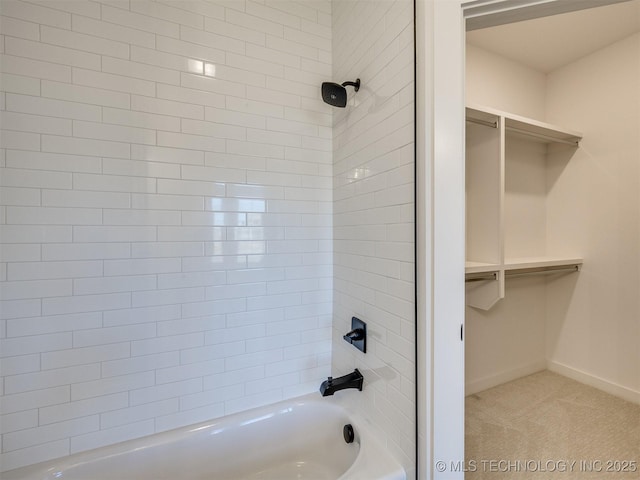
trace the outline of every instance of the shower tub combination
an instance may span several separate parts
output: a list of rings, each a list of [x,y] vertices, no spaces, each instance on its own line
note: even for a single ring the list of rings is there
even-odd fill
[[[6,472],[0,476],[5,480],[47,480],[51,479],[86,480],[118,479],[141,480],[175,479],[264,480],[312,479],[316,480],[406,480],[404,468],[377,442],[365,421],[356,414],[349,413],[330,399],[311,394],[305,396],[198,424],[133,440]]]

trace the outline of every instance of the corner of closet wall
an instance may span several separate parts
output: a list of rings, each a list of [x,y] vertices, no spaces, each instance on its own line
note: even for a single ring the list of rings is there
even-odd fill
[[[547,77],[545,73],[536,70],[517,62],[491,52],[467,42],[466,47],[466,103],[479,105],[546,122],[545,115],[545,105]]]

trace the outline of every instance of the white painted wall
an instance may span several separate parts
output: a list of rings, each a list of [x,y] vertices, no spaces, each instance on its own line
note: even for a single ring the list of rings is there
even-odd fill
[[[334,112],[334,307],[332,375],[338,376],[359,368],[365,378],[364,390],[339,392],[340,397],[351,407],[363,411],[380,434],[388,449],[400,458],[411,479],[415,468],[415,343],[414,327],[414,71],[413,2],[406,0],[362,1],[334,1],[333,20],[334,49],[333,64],[333,80],[340,83],[361,78],[362,86],[356,94],[349,88],[349,102],[346,108]],[[350,330],[352,315],[367,321],[368,333],[367,354],[362,354],[341,337]]]
[[[545,111],[545,99],[546,75],[526,66],[469,43],[467,43],[466,48],[465,76],[466,80],[466,96],[467,103],[474,103],[519,115],[544,121]]]
[[[232,2],[58,1],[27,2],[4,0],[0,4],[1,123],[0,290],[1,414],[3,470],[183,425],[316,390],[321,379],[329,374],[331,339],[332,261],[332,111],[319,100],[319,83],[331,77],[331,2],[236,1]],[[389,388],[391,402],[411,396],[413,385],[405,379]],[[368,83],[386,96],[384,76],[363,68]],[[382,244],[379,254],[411,259],[396,243]],[[390,285],[401,298],[411,287],[403,276]],[[383,177],[400,185],[407,180],[400,169]],[[390,240],[404,237],[407,227],[389,228]],[[407,342],[405,328],[397,331],[397,342]],[[411,319],[403,318],[392,325],[403,326]],[[393,196],[380,193],[383,203]]]
[[[522,169],[516,178],[524,195],[519,199],[511,192],[512,200],[529,203],[527,209],[535,215],[537,230],[545,233],[545,238],[515,231],[508,235],[506,249],[509,256],[509,236],[514,242],[510,250],[513,255],[522,255],[531,247],[540,253],[579,254],[585,258],[581,274],[551,279],[514,279],[508,281],[504,299],[488,313],[467,308],[467,392],[475,391],[546,366],[634,401],[640,401],[640,353],[637,347],[640,334],[638,287],[640,279],[640,205],[639,200],[640,158],[640,98],[636,89],[640,78],[640,41],[637,34],[544,76],[544,83],[540,82],[541,73],[532,71],[531,89],[521,89],[522,99],[518,101],[510,94],[528,83],[522,81],[523,66],[473,47],[468,49],[468,100],[526,115],[580,131],[585,135],[580,147],[571,157],[564,148],[549,151],[546,179]],[[546,109],[542,116],[532,107],[541,100]],[[486,87],[482,93],[470,85],[477,81]],[[508,93],[505,100],[498,99],[502,90]],[[531,245],[520,251],[524,239]],[[507,203],[510,192],[507,177]],[[499,81],[494,78],[498,74],[504,77]],[[511,221],[518,219],[514,210]],[[479,68],[487,60],[487,68]]]
[[[550,121],[568,123],[585,134],[579,150],[570,163],[550,164],[547,237],[550,245],[560,249],[575,245],[584,254],[584,267],[577,280],[565,286],[572,290],[572,295],[563,298],[563,288],[549,284],[547,292],[547,356],[552,368],[640,403],[640,296],[640,125],[640,34],[635,34],[549,74],[547,93],[547,116]]]

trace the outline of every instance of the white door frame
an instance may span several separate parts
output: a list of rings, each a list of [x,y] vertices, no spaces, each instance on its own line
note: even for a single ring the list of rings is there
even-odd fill
[[[583,0],[577,3],[558,0],[415,0],[416,14],[416,207],[417,376],[418,415],[417,422],[417,478],[421,480],[464,479],[464,342],[460,336],[464,322],[465,200],[464,161],[465,83],[464,65],[465,53],[465,17],[474,17],[475,26],[489,26],[621,2],[626,0]]]

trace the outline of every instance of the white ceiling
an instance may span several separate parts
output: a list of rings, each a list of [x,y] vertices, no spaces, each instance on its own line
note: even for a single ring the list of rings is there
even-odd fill
[[[467,32],[467,42],[511,59],[545,73],[572,62],[590,53],[640,31],[640,0],[634,0],[629,2],[514,23]]]

